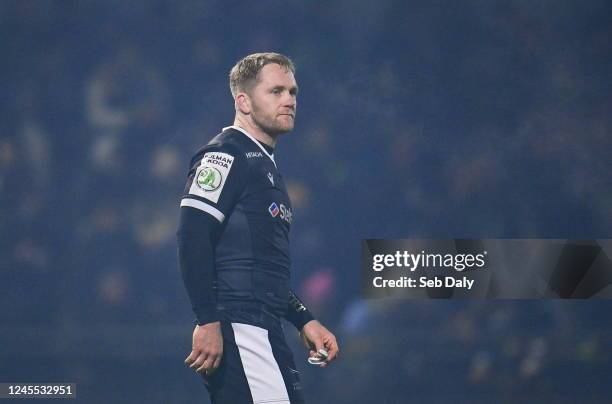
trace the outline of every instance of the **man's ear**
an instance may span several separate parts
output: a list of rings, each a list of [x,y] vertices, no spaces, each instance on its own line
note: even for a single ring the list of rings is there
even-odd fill
[[[251,110],[251,102],[250,98],[247,93],[241,92],[236,96],[235,101],[235,103],[236,109],[242,113],[242,114],[246,115],[250,114]]]

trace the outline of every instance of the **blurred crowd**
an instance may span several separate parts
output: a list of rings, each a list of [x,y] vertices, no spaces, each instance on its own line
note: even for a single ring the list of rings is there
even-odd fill
[[[272,50],[288,54],[296,63],[300,92],[296,130],[280,140],[275,156],[288,183],[295,214],[292,236],[293,284],[307,304],[339,335],[344,350],[335,370],[322,374],[304,368],[305,387],[320,390],[329,403],[395,402],[409,393],[424,399],[438,385],[450,395],[472,394],[476,401],[501,393],[567,397],[565,380],[578,369],[583,377],[602,374],[612,361],[608,347],[612,326],[602,320],[612,306],[604,302],[556,302],[368,301],[360,299],[360,240],[366,238],[546,238],[607,238],[612,224],[611,116],[610,5],[603,1],[521,2],[337,1],[330,4],[296,1],[240,5],[214,1],[4,1],[0,3],[1,63],[0,124],[0,278],[2,282],[0,321],[4,327],[36,325],[83,327],[104,324],[190,325],[191,315],[176,263],[175,234],[179,201],[192,153],[234,119],[227,78],[230,67],[247,53]],[[607,387],[595,384],[593,400]]]

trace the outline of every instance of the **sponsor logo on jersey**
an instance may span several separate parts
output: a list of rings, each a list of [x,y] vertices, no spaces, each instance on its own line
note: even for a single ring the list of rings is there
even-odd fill
[[[216,190],[220,185],[223,179],[222,175],[219,170],[213,167],[205,167],[199,171],[196,182],[199,188],[203,189],[205,191],[210,192]]]
[[[226,153],[211,152],[205,154],[203,160],[203,165],[208,165],[219,166],[228,169],[231,167],[234,158]]]
[[[267,175],[267,176],[269,180],[272,184],[274,187],[275,183],[274,185],[274,180],[273,176],[269,171]]]
[[[245,154],[247,158],[259,158],[263,157],[263,156],[262,152],[247,152]]]
[[[272,217],[276,217],[279,213],[280,211],[276,203],[274,202],[269,206],[268,210],[270,213]]]
[[[189,193],[195,195],[202,197],[217,204],[234,160],[234,157],[229,154],[221,152],[209,152],[204,154],[199,166],[196,171]]]
[[[276,217],[278,216],[283,220],[288,223],[291,224],[292,220],[292,212],[290,208],[288,208],[283,204],[282,203],[278,205],[274,202],[269,206],[268,210],[272,217]]]

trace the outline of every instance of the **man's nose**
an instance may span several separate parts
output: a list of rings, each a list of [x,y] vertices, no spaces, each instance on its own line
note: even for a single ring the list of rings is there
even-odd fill
[[[286,92],[284,97],[283,98],[283,106],[293,109],[295,109],[296,103],[296,97],[287,92]]]

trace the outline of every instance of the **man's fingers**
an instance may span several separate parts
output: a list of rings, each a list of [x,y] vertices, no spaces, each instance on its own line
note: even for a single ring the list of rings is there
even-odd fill
[[[309,340],[309,338],[304,334],[306,333],[301,332],[300,335],[303,342],[306,347],[311,350],[315,348],[315,347],[314,343]]]
[[[219,367],[222,357],[222,353],[216,354],[206,354],[202,353],[201,355],[189,365],[189,367],[195,370],[196,372],[201,373],[207,370],[213,370]]]
[[[196,369],[196,372],[201,373],[208,370],[212,368],[213,360],[213,359],[209,357],[208,359],[204,361],[202,365]]]
[[[330,343],[329,349],[328,362],[330,362],[334,360],[338,357],[339,351],[338,345],[337,344],[335,340],[332,340],[334,341]]]
[[[327,362],[330,362],[337,358],[339,353],[339,348],[336,339],[332,336],[325,344],[328,351],[328,355]]]
[[[325,347],[327,350],[327,362],[330,362],[338,358],[338,354],[340,353],[340,348],[338,348],[338,343],[336,340],[336,336],[335,338],[333,334],[329,334],[325,340]]]
[[[213,363],[212,367],[213,371],[217,369],[220,366],[222,358],[222,354],[223,353],[219,354]]]
[[[218,354],[210,354],[202,364],[196,370],[196,372],[201,373],[207,370],[207,374],[212,374],[220,365],[222,357],[222,352]]]
[[[205,355],[203,354],[201,354],[196,360],[191,363],[190,368],[195,369],[197,369],[202,366],[202,365],[205,361],[207,359]]]
[[[317,352],[321,349],[325,349],[325,347],[324,342],[322,338],[317,338],[314,342],[315,347],[315,351]]]
[[[199,354],[199,353],[194,350],[192,350],[190,354],[185,360],[185,364],[190,365],[196,360]]]

